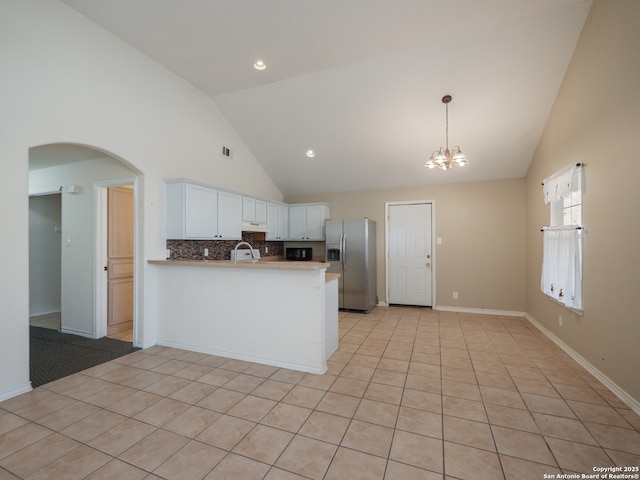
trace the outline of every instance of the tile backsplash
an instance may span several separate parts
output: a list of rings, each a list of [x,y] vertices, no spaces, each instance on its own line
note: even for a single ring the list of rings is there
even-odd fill
[[[204,259],[215,260],[229,260],[230,256],[230,251],[237,245],[238,241],[217,240],[166,240],[166,247],[170,252],[170,260],[200,260]],[[278,256],[284,256],[284,242],[280,241],[270,241],[254,240],[254,235],[250,232],[243,232],[242,236],[242,240],[251,244],[255,249],[259,249],[261,257]],[[208,257],[204,256],[204,248],[208,248]],[[268,248],[268,252],[264,251]]]

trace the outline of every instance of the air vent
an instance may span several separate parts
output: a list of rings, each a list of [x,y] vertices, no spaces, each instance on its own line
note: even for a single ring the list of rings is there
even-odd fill
[[[228,158],[232,158],[232,150],[229,148],[225,146],[222,146],[222,154],[223,156]]]

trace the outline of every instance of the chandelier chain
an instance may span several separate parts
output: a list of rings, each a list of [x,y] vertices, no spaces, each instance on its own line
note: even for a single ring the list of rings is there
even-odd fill
[[[445,103],[446,113],[446,148],[447,152],[449,150],[448,139],[449,134],[448,115],[448,103],[449,102]]]

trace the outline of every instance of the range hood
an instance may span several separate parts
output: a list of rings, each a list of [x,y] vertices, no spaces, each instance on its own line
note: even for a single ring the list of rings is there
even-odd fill
[[[258,222],[243,222],[242,225],[242,231],[245,232],[259,232],[268,233],[268,228],[267,230],[266,224]]]

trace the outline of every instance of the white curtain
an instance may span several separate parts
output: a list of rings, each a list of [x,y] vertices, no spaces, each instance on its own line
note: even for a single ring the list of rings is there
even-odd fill
[[[581,286],[582,281],[580,235],[576,226],[567,226],[565,227],[546,227],[543,232],[543,260],[541,282],[541,289],[546,294],[570,308],[582,309]]]
[[[548,204],[553,200],[558,200],[572,191],[576,189],[574,183],[577,178],[576,173],[580,167],[575,164],[571,164],[543,180],[543,189],[544,203]]]

